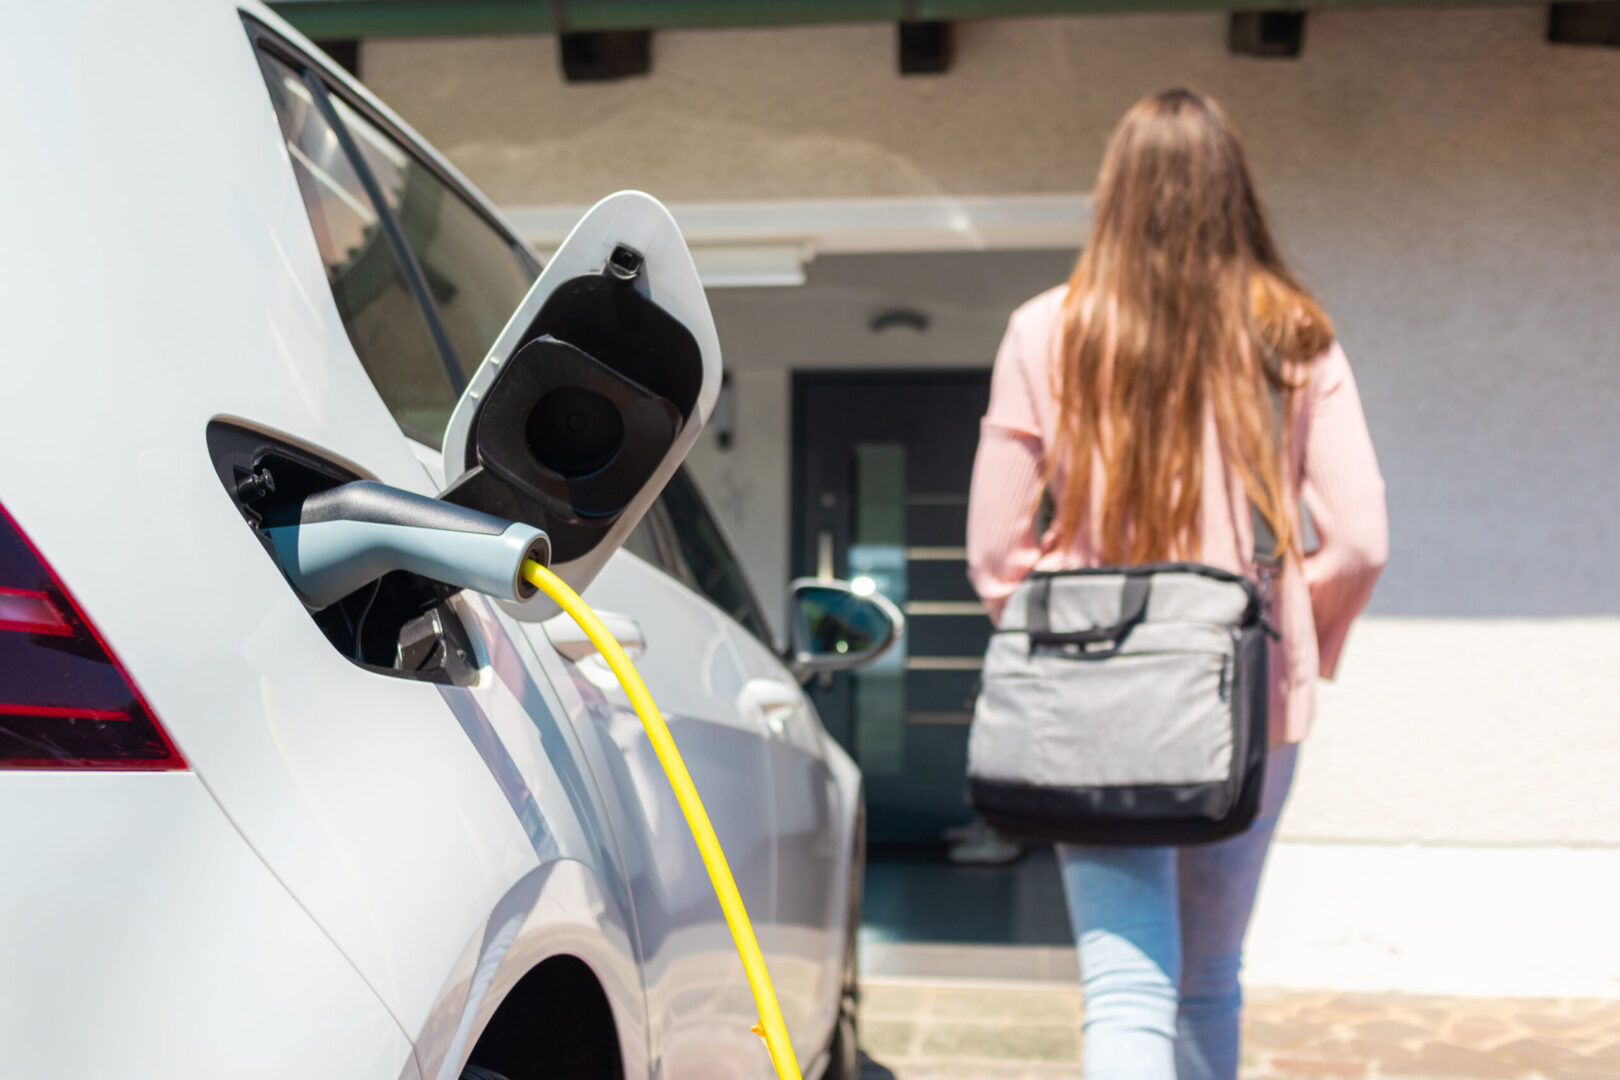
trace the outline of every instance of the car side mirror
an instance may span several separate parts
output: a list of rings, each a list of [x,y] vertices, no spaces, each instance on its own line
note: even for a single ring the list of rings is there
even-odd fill
[[[859,592],[847,582],[799,578],[790,584],[789,628],[791,647],[789,661],[794,674],[803,682],[818,674],[849,670],[869,664],[890,649],[904,635],[905,617],[891,601],[876,592]]]
[[[645,513],[690,450],[718,398],[721,370],[717,336],[698,273],[674,219],[658,201],[640,192],[621,192],[598,203],[576,225],[491,348],[452,415],[444,443],[445,501],[544,529],[552,544],[552,570],[582,592]],[[544,596],[503,606],[520,618],[543,621],[557,610]]]

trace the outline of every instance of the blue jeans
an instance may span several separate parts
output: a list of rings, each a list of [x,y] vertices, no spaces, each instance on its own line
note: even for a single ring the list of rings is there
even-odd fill
[[[1242,948],[1267,851],[1295,772],[1296,747],[1275,748],[1269,755],[1259,818],[1247,832],[1213,844],[1183,847],[1081,847],[1059,844],[1057,852],[1078,947],[1084,998],[1084,1074],[1087,1080],[1235,1080],[1238,1068],[1242,995],[1239,982]]]

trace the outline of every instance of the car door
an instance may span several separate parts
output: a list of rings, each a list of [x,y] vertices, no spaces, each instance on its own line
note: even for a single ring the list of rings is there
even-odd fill
[[[691,835],[638,718],[603,661],[591,651],[572,664],[576,689],[591,708],[586,741],[595,740],[592,760],[612,810],[630,881],[643,953],[649,1021],[664,1078],[759,1077],[770,1070],[762,1041],[750,1031],[758,1017],[736,951]],[[738,707],[749,677],[727,639],[726,617],[667,574],[629,553],[611,559],[584,596],[638,655],[634,662],[663,714],[707,810],[750,915],[763,938],[773,908],[776,876],[766,731],[761,717]],[[574,650],[572,628],[555,621],[525,625],[536,651]],[[644,550],[640,529],[630,548]]]
[[[717,608],[727,644],[745,678],[733,701],[739,714],[762,729],[771,818],[774,900],[760,933],[790,1035],[801,1058],[816,1053],[831,1027],[837,1001],[844,914],[838,895],[841,833],[834,819],[837,792],[825,756],[822,727],[811,703],[782,662],[767,623],[738,560],[694,482],[684,470],[673,478],[643,526],[668,569]]]

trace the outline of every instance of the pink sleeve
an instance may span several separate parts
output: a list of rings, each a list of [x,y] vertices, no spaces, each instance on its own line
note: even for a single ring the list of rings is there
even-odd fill
[[[1304,557],[1304,575],[1311,599],[1319,652],[1319,671],[1323,678],[1333,678],[1352,621],[1364,608],[1388,556],[1388,528],[1384,484],[1376,460],[1353,375],[1342,349],[1336,344],[1316,363],[1306,394],[1307,420],[1302,497],[1314,524],[1319,546]]]
[[[1040,358],[1028,352],[1015,314],[998,352],[992,376],[990,404],[983,421],[971,480],[967,530],[968,575],[993,622],[998,623],[1005,601],[1035,564],[1041,552],[1033,524],[1044,481],[1044,457],[1036,395],[1046,389],[1033,385],[1030,369]]]

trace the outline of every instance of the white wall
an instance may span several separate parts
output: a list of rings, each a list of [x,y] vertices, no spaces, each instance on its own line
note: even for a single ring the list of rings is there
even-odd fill
[[[697,480],[738,555],[780,641],[785,643],[785,598],[789,579],[791,455],[791,385],[786,371],[734,369],[730,373],[732,392],[737,403],[736,422],[731,449],[721,450],[714,430],[705,433],[686,461]]]

